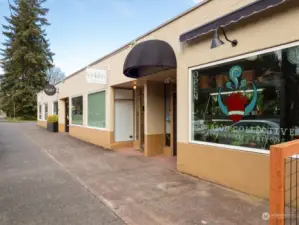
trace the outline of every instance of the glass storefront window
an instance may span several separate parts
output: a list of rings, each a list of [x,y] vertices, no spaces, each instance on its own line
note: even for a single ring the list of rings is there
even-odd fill
[[[105,109],[106,111],[105,104],[105,91],[91,94],[88,95],[88,126],[100,128],[104,128],[106,127],[105,116]]]
[[[39,104],[39,113],[38,111],[39,115],[39,119],[42,120],[42,106],[43,105]]]
[[[171,103],[171,89],[169,84],[165,84],[164,86],[165,98],[165,146],[170,146],[171,144]]]
[[[46,120],[48,116],[48,104],[44,104],[44,119]]]
[[[72,99],[72,108],[71,106],[72,112],[72,124],[77,125],[83,125],[83,97],[81,96],[73,98]]]
[[[53,113],[54,115],[58,115],[58,102],[57,101],[53,103]]]
[[[205,68],[192,70],[191,80],[192,84],[191,116],[192,120],[191,129],[191,140],[196,141],[215,143],[238,146],[261,149],[268,149],[271,145],[288,141],[299,138],[299,51],[298,47],[294,47],[238,60],[227,63]]]

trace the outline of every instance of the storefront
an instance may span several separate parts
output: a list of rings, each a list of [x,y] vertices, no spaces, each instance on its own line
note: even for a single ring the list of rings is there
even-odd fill
[[[207,0],[186,12],[66,78],[60,85],[56,99],[41,98],[43,92],[38,95],[39,108],[38,123],[42,124],[43,119],[54,110],[54,100],[58,103],[59,129],[62,133],[69,130],[70,135],[106,148],[136,148],[142,150],[146,156],[160,155],[171,156],[177,155],[177,169],[181,172],[189,174],[241,191],[268,199],[269,189],[269,145],[288,141],[299,138],[299,30],[297,29],[299,17],[299,2],[295,0],[256,0],[237,1]]]

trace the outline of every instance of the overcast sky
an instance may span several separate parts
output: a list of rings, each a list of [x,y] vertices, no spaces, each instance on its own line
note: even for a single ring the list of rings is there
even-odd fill
[[[68,75],[74,72],[110,52],[152,29],[198,3],[201,0],[48,0],[45,6],[50,9],[48,19],[51,24],[47,29],[48,37],[50,41],[52,51],[55,53],[54,61],[55,65],[59,67]],[[8,0],[0,0],[0,24],[4,23],[3,16],[9,16]],[[4,39],[1,26],[0,31],[0,42],[2,43]],[[3,73],[2,69],[0,69],[0,73]]]

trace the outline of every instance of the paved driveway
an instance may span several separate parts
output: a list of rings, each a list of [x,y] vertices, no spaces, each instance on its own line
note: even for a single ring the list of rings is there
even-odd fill
[[[37,146],[35,142],[26,134],[28,129],[36,128],[34,124],[30,123],[19,124],[2,122],[0,125],[0,225],[7,225],[19,224],[26,225],[121,225],[126,224],[113,212],[61,167],[42,152],[40,146]],[[40,130],[36,129],[37,133]]]
[[[5,145],[4,152],[10,159],[4,159],[0,155],[0,191],[5,190],[7,194],[6,198],[0,198],[0,205],[5,205],[20,210],[27,217],[38,215],[38,211],[43,211],[41,218],[54,214],[55,223],[43,223],[47,224],[54,224],[65,219],[64,215],[59,209],[63,209],[68,220],[76,221],[81,220],[100,221],[101,215],[117,224],[122,222],[101,203],[103,203],[127,223],[133,225],[196,225],[200,224],[223,225],[267,225],[268,221],[262,221],[262,213],[268,211],[267,202],[263,200],[237,192],[194,178],[180,174],[166,164],[159,158],[149,158],[136,154],[130,154],[106,150],[73,138],[64,133],[51,133],[33,124],[0,124],[0,140]],[[10,219],[15,217],[8,208],[4,218]],[[33,201],[29,211],[21,207],[28,205]],[[82,213],[72,218],[72,212]],[[14,171],[2,172],[4,167]],[[31,181],[23,180],[23,177],[30,177]],[[61,224],[77,224],[72,222],[68,223],[61,222]],[[40,208],[39,201],[44,202]],[[16,190],[9,188],[15,186]],[[56,202],[56,198],[62,200]],[[23,216],[19,216],[18,222]],[[45,206],[45,211],[41,209]]]

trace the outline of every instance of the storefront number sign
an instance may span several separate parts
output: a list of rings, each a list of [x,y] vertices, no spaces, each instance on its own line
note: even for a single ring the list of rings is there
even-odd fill
[[[86,71],[86,78],[88,83],[105,84],[107,84],[107,72],[106,70],[98,69],[92,69],[88,68]]]
[[[234,122],[238,122],[239,121],[245,116],[249,115],[253,110],[256,105],[258,97],[258,93],[255,85],[252,82],[253,90],[253,97],[250,103],[248,104],[249,101],[247,97],[242,93],[246,87],[247,85],[247,81],[243,78],[239,84],[239,79],[241,76],[243,72],[242,68],[239,66],[235,66],[230,69],[229,73],[230,81],[227,82],[226,85],[227,88],[232,90],[232,93],[227,97],[225,101],[226,105],[224,104],[221,95],[222,97],[222,91],[221,87],[219,90],[218,97],[218,102],[221,110],[225,115],[230,117]],[[245,105],[247,105],[246,107],[245,109]]]

